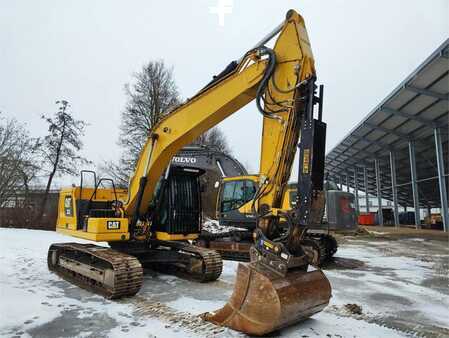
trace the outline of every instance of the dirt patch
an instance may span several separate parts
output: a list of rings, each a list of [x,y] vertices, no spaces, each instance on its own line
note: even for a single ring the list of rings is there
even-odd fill
[[[391,227],[371,226],[367,226],[363,228],[371,234],[369,235],[379,238],[387,238],[391,239],[396,238],[419,238],[446,241],[446,243],[449,239],[449,234],[439,230],[420,229],[400,227],[401,228]]]
[[[362,315],[362,307],[360,305],[356,304],[348,304],[350,303],[346,304],[345,303],[344,308],[351,314],[358,315]]]

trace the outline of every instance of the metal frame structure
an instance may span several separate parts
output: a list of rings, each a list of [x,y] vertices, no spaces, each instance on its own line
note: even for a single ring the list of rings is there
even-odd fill
[[[411,74],[397,87],[356,126],[326,156],[326,170],[330,178],[343,183],[342,176],[346,176],[346,186],[365,192],[367,205],[369,210],[368,195],[377,196],[380,205],[383,199],[393,201],[394,219],[395,225],[399,225],[399,207],[414,207],[416,227],[420,225],[419,214],[420,209],[440,208],[445,231],[449,229],[448,202],[447,190],[449,171],[448,141],[449,107],[449,39],[447,39]],[[363,169],[363,177],[357,176],[357,169]],[[354,173],[352,183],[348,178],[349,172]],[[379,223],[383,224],[381,213],[379,213]]]

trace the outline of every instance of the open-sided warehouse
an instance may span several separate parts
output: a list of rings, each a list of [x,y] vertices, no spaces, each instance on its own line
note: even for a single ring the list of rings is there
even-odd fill
[[[356,196],[356,208],[359,213],[359,190],[364,192],[366,208],[369,212],[369,195],[377,197],[377,205],[381,207],[385,200],[391,201],[394,213],[394,224],[399,225],[399,209],[410,207],[415,211],[415,225],[420,226],[420,209],[439,208],[445,232],[448,230],[448,146],[449,38],[441,45],[411,74],[398,86],[374,109],[337,145],[326,155],[326,169],[331,179],[353,189]],[[378,212],[379,224],[383,224],[382,212]]]

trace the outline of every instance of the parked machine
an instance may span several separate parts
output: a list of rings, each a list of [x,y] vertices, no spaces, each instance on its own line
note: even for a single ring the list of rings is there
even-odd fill
[[[224,177],[219,187],[216,209],[216,217],[221,227],[229,230],[217,232],[211,232],[204,228],[199,237],[195,242],[198,246],[217,250],[225,260],[250,261],[249,253],[253,240],[253,232],[256,228],[256,216],[253,212],[252,207],[253,200],[259,184],[259,175],[246,175],[244,176]],[[325,213],[318,216],[315,223],[309,225],[305,238],[317,254],[313,263],[320,266],[331,260],[337,251],[338,245],[335,237],[331,235],[330,231],[354,231],[357,225],[353,194],[339,190],[333,182],[325,181]],[[298,183],[287,183],[282,202],[282,208],[286,210],[293,210],[297,207],[298,189]],[[280,231],[288,231],[287,223],[285,218],[281,218]]]
[[[316,95],[316,77],[313,57],[303,18],[291,9],[285,19],[275,30],[237,61],[233,61],[204,88],[169,114],[154,127],[140,155],[124,201],[121,193],[111,183],[108,189],[105,178],[97,181],[94,188],[74,187],[61,191],[57,227],[58,232],[99,242],[108,242],[111,248],[90,244],[63,243],[50,245],[48,256],[48,267],[67,280],[111,298],[135,295],[142,284],[142,265],[154,266],[160,270],[181,273],[201,281],[212,281],[218,278],[222,269],[221,257],[216,251],[190,245],[188,241],[197,239],[200,231],[201,212],[200,193],[198,179],[203,171],[193,168],[169,166],[171,159],[180,149],[254,99],[258,110],[263,116],[262,154],[259,181],[252,205],[257,224],[254,234],[254,246],[250,249],[251,263],[239,263],[234,292],[227,304],[217,312],[204,315],[204,319],[252,335],[262,335],[302,320],[324,309],[327,305],[331,296],[330,283],[321,270],[308,267],[314,258],[314,251],[305,235],[309,226],[322,214],[323,205],[324,146],[326,127],[319,110],[318,119],[314,119],[314,106],[321,101]],[[282,199],[298,143],[300,154],[297,207],[291,210],[282,209]],[[280,232],[281,218],[286,220],[288,231]],[[264,45],[277,35],[273,50]]]
[[[214,184],[223,177],[241,175],[247,174],[246,170],[242,164],[236,159],[229,155],[211,146],[200,145],[190,145],[181,149],[172,160],[171,164],[187,167],[199,168],[205,170],[205,174],[200,177],[201,189],[202,210],[204,219],[215,217],[216,207],[217,190]]]

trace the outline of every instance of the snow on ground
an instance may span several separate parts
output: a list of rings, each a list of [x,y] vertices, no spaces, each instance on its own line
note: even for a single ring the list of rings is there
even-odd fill
[[[225,262],[223,273],[218,281],[207,284],[201,284],[149,271],[145,274],[143,287],[135,297],[116,301],[109,301],[69,284],[47,270],[46,255],[50,243],[75,241],[86,242],[51,232],[20,229],[0,229],[0,337],[11,337],[203,337],[207,336],[230,337],[244,337],[244,335],[228,329],[223,329],[201,321],[197,315],[203,312],[215,310],[222,306],[231,295],[238,262]],[[426,241],[403,240],[391,241],[366,241],[354,239],[346,241],[337,254],[337,262],[324,269],[334,288],[330,306],[323,312],[303,322],[276,333],[272,336],[293,337],[402,337],[416,335],[435,337],[449,335],[449,305],[447,283],[447,265],[449,254],[447,245]],[[362,307],[362,315],[353,315],[344,308],[347,303],[355,303]]]
[[[349,276],[352,281],[355,277],[364,284],[356,293],[355,303],[364,304],[363,309],[372,313],[380,312],[387,316],[400,312],[416,311],[424,320],[449,329],[449,297],[438,291],[428,288],[424,282],[432,278],[435,273],[433,269],[435,262],[429,260],[421,261],[414,258],[403,256],[398,256],[393,252],[387,251],[392,242],[378,242],[372,247],[363,247],[359,245],[339,251],[338,258],[355,258],[366,262],[366,268],[361,272],[352,272]],[[334,304],[345,304],[353,291],[342,288],[343,291],[334,291]],[[340,272],[332,270],[325,273],[336,284],[340,283],[345,284],[345,279]]]
[[[230,226],[224,226],[220,225],[218,221],[208,218],[206,218],[202,225],[202,230],[212,233],[216,234],[219,233],[223,233],[235,230],[238,231],[244,231],[248,229]]]

